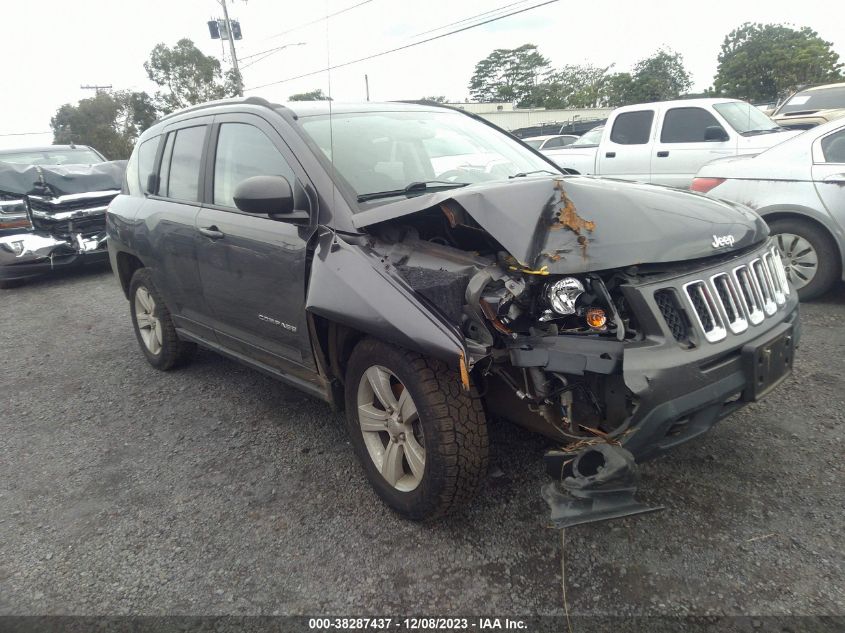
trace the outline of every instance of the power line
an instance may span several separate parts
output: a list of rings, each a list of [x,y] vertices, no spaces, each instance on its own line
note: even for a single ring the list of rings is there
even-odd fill
[[[296,46],[305,45],[305,42],[298,42],[284,45],[264,52],[265,54],[257,59],[242,66],[241,68],[244,69],[249,67],[259,62],[288,47],[292,46]],[[242,60],[247,58],[248,57],[243,57]],[[256,55],[248,56],[249,57],[253,57]]]
[[[513,2],[509,4],[468,17],[463,19],[412,35],[409,39],[411,39],[431,33],[475,19],[489,14],[496,13],[505,9],[521,4],[523,5],[531,0],[520,0],[517,2]]]
[[[284,31],[267,37],[265,40],[273,39],[303,28],[326,20],[372,2],[374,0],[363,0],[363,1],[351,6],[344,8],[333,13],[299,25],[291,28]],[[262,53],[256,53],[257,55]]]
[[[502,15],[494,17],[478,23],[473,24],[442,34],[431,37],[420,41],[405,45],[357,59],[345,62],[314,71],[248,88],[244,91],[251,91],[319,74],[328,71],[343,67],[403,50],[452,35],[508,17],[544,6],[559,1],[557,0],[546,0],[545,2],[521,9]]]

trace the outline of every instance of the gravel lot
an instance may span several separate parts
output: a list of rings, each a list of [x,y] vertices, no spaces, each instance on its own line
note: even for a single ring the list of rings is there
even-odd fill
[[[209,352],[200,352],[194,365],[164,375],[148,366],[136,346],[126,302],[110,272],[94,271],[0,292],[3,397],[0,401],[0,614],[490,614],[563,614],[561,532],[548,528],[547,509],[540,497],[543,441],[503,422],[492,426],[496,464],[481,497],[463,513],[428,527],[404,522],[383,507],[367,484],[349,446],[340,415],[303,394]],[[804,335],[793,378],[776,392],[725,421],[710,434],[643,468],[642,500],[667,506],[663,512],[565,531],[566,597],[572,615],[845,615],[845,562],[843,558],[845,491],[845,287],[803,309]]]

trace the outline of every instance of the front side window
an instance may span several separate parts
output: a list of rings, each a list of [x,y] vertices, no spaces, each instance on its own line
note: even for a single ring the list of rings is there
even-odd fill
[[[240,123],[225,123],[220,126],[215,156],[214,173],[214,191],[213,200],[214,204],[235,208],[234,197],[235,188],[244,180],[254,176],[283,176],[294,187],[295,179],[292,169],[267,135],[252,125]]]
[[[595,147],[600,143],[604,130],[604,126],[598,126],[586,132],[579,138],[571,144],[571,147]]]
[[[185,201],[194,202],[199,201],[199,184],[202,150],[207,126],[197,126],[181,129],[169,135],[164,158],[162,162],[161,187],[160,192],[167,197]]]
[[[700,107],[685,107],[683,108],[673,108],[667,111],[663,124],[660,139],[662,143],[678,143],[701,142],[707,141],[706,134],[707,127],[717,127],[723,131],[722,127],[711,113]]]
[[[822,152],[826,162],[831,163],[845,163],[845,129],[821,139],[821,146]]]
[[[654,110],[646,110],[642,111],[626,112],[617,116],[612,129],[610,139],[614,143],[626,145],[645,144],[649,142],[652,123],[654,115]]]

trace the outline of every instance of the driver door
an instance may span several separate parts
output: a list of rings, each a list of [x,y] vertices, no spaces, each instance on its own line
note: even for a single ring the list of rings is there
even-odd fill
[[[196,227],[199,234],[198,261],[203,293],[213,315],[213,324],[219,341],[224,347],[286,373],[297,373],[297,368],[316,370],[304,309],[307,242],[313,231],[313,217],[309,226],[300,226],[272,219],[265,215],[244,213],[236,208],[233,199],[234,187],[247,178],[259,175],[278,175],[286,178],[293,188],[297,209],[311,210],[311,203],[303,185],[305,174],[275,129],[260,117],[248,114],[217,115],[211,133],[204,204],[197,217]]]

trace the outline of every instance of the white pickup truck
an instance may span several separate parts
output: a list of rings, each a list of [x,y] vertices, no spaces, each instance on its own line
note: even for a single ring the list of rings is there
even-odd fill
[[[688,188],[700,167],[715,159],[744,154],[756,154],[799,133],[780,127],[757,108],[739,100],[707,98],[639,104],[621,107],[612,112],[599,137],[598,132],[590,131],[579,141],[569,146],[543,152],[563,169],[571,173],[604,176]]]

